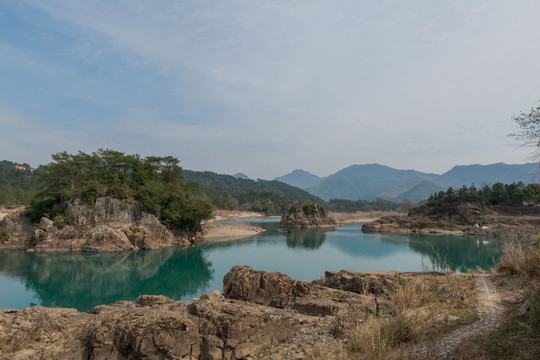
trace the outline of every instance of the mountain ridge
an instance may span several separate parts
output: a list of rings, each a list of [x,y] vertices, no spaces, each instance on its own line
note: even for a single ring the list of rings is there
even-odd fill
[[[457,165],[442,174],[426,173],[412,169],[404,170],[394,168],[376,163],[351,165],[325,177],[316,177],[322,180],[316,185],[304,188],[308,192],[327,201],[331,199],[361,200],[373,200],[377,198],[398,202],[406,199],[416,202],[427,199],[432,193],[452,187],[456,188],[474,185],[478,186],[489,185],[499,182],[506,183],[521,182],[525,184],[537,181],[540,177],[540,167],[538,163],[508,164],[500,162],[486,165],[477,164],[463,165]],[[287,183],[291,177],[292,172],[275,179]],[[296,174],[311,173],[297,168]]]

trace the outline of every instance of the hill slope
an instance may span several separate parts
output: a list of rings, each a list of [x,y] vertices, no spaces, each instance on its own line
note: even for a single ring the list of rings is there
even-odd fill
[[[274,180],[278,181],[297,187],[301,189],[305,189],[316,186],[326,179],[300,169],[297,169],[287,174],[280,177],[275,178]]]
[[[436,177],[436,174],[423,173],[415,170],[400,170],[378,164],[369,164],[365,165],[353,165],[327,177],[322,183],[308,189],[309,192],[326,200],[336,198],[354,200],[367,198],[377,190],[384,188],[388,188],[408,179],[418,177],[429,179]]]
[[[184,170],[184,176],[187,181],[193,182],[197,182],[200,186],[196,192],[209,198],[215,207],[226,209],[236,209],[260,211],[270,214],[281,214],[292,204],[296,202],[302,203],[309,202],[322,203],[323,200],[303,190],[278,181],[256,180],[258,181],[238,178],[229,175],[219,174],[208,171],[200,172],[196,171]]]

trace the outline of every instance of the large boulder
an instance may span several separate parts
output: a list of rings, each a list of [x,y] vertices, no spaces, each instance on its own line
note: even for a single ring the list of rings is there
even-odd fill
[[[280,225],[282,227],[334,227],[339,225],[339,222],[333,217],[328,215],[322,207],[318,204],[309,203],[301,206],[293,205],[289,209],[281,218]]]

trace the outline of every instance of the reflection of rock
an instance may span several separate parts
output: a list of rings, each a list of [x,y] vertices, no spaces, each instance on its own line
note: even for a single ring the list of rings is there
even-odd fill
[[[280,225],[282,227],[324,227],[329,226],[334,227],[339,225],[338,221],[334,218],[326,214],[323,208],[318,204],[306,204],[302,207],[293,205],[281,218]]]
[[[307,228],[290,228],[286,233],[286,238],[287,246],[292,248],[301,247],[307,249],[318,249],[324,242],[326,238],[326,231],[332,231],[332,229]]]
[[[43,217],[35,229],[24,215],[23,211],[10,214],[3,219],[0,223],[7,231],[7,237],[1,245],[3,247],[33,249],[39,251],[109,251],[151,249],[191,244],[187,239],[174,234],[163,225],[155,216],[144,211],[142,205],[137,202],[128,203],[112,198],[98,198],[93,206],[79,203],[69,204],[64,216],[66,225],[60,229],[50,220]]]
[[[196,293],[202,288],[206,287],[213,276],[211,265],[205,258],[202,249],[192,247],[184,249],[164,249],[147,252],[120,252],[96,254],[70,253],[31,253],[13,250],[0,251],[0,272],[16,274],[21,277],[26,286],[35,292],[42,305],[51,306],[76,307],[80,310],[87,311],[99,304],[105,304],[125,299],[134,299],[141,294],[162,294],[179,299],[187,295]]]
[[[388,301],[371,294],[364,295],[292,279],[284,274],[256,271],[248,267],[234,266],[224,279],[225,297],[217,292],[203,295],[188,302],[175,301],[163,296],[142,295],[132,302],[123,301],[110,305],[98,306],[88,313],[80,313],[72,309],[35,307],[18,310],[8,310],[0,312],[0,335],[1,355],[8,358],[40,359],[47,358],[140,359],[201,359],[206,360],[223,359],[232,360],[246,358],[284,341],[303,329],[310,329],[323,323],[329,327],[331,323],[314,315],[327,315],[336,314],[341,310],[349,311],[352,306],[356,313],[365,315],[372,313],[388,314],[392,312],[392,304]],[[347,277],[343,275],[340,285],[348,288]]]

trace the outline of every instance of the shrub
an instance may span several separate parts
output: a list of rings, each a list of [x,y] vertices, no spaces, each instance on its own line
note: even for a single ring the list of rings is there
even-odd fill
[[[307,203],[302,206],[302,210],[306,216],[311,216],[315,215],[317,211],[316,208],[315,204],[311,203]]]
[[[55,216],[53,222],[54,226],[60,230],[64,228],[66,225],[66,224],[62,215],[59,214]]]

